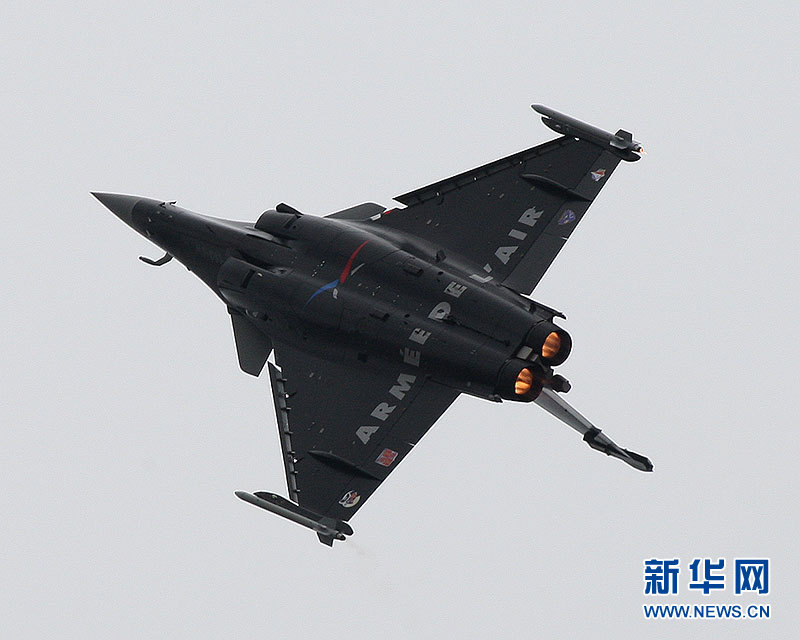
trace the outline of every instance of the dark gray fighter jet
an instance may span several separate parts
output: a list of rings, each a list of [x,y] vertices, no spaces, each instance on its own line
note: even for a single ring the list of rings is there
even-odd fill
[[[352,534],[349,520],[462,392],[493,401],[535,402],[579,432],[590,446],[645,472],[653,469],[649,459],[618,446],[561,398],[571,385],[553,369],[565,361],[571,349],[570,335],[553,321],[561,313],[528,298],[618,164],[639,159],[643,147],[627,132],[609,133],[540,105],[534,105],[546,125],[560,134],[559,138],[395,198],[405,206],[391,209],[369,202],[322,217],[305,215],[283,203],[263,213],[254,224],[207,217],[159,200],[107,193],[93,193],[113,214],[166,251],[162,259],[141,259],[159,267],[174,257],[201,278],[224,302],[231,316],[239,362],[244,371],[258,377],[272,352],[275,359],[268,366],[290,499],[269,492],[235,493],[239,498],[313,529],[327,546]]]

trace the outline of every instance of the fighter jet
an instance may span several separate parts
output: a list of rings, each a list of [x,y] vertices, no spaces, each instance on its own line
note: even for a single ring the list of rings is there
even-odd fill
[[[268,366],[289,499],[270,492],[235,492],[239,498],[312,529],[327,546],[353,533],[349,521],[461,393],[493,401],[534,402],[580,433],[589,446],[645,472],[654,468],[648,458],[620,447],[563,399],[571,384],[554,369],[564,363],[571,351],[571,337],[555,320],[563,314],[529,297],[621,160],[637,161],[644,150],[626,130],[610,133],[543,106],[532,106],[560,137],[395,198],[403,207],[389,208],[368,202],[318,218],[281,203],[252,223],[213,218],[181,208],[173,202],[109,193],[93,193],[111,212],[166,252],[159,260],[140,258],[149,265],[162,266],[174,257],[205,282],[227,307],[231,321],[241,370],[256,377]]]

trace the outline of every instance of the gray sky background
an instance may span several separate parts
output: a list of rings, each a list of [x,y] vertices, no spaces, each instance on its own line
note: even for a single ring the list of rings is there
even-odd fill
[[[0,538],[0,623],[7,638],[92,637],[574,638],[795,637],[798,622],[797,338],[798,30],[797,3],[632,2],[510,4],[338,3],[335,9],[312,3],[123,3],[5,3],[0,10],[3,262]],[[393,196],[552,138],[528,105],[540,102],[607,129],[630,129],[650,153],[641,163],[621,165],[533,296],[567,313],[575,350],[562,371],[574,384],[568,400],[622,445],[652,457],[656,473],[644,475],[588,449],[577,435],[535,406],[461,398],[354,520],[355,537],[331,550],[319,544],[312,533],[236,500],[234,489],[286,491],[268,382],[239,372],[227,312],[202,284],[177,263],[150,269],[135,258],[158,252],[89,196],[90,189],[166,198],[203,213],[251,221],[281,200],[320,215],[370,199],[390,206]],[[687,564],[693,557],[770,557],[772,621],[644,621],[643,559],[680,557],[681,594],[667,602],[758,603],[757,596],[687,594]]]

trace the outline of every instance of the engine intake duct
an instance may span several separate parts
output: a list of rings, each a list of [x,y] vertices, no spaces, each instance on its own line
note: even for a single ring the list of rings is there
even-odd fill
[[[550,366],[556,366],[562,364],[570,354],[572,346],[572,340],[568,333],[550,321],[542,321],[535,325],[529,332],[524,343],[533,350],[533,355],[538,356]]]

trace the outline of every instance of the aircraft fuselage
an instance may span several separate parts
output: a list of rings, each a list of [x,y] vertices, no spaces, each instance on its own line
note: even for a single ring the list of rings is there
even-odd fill
[[[552,366],[540,354],[543,338],[556,330],[563,339],[563,351],[569,351],[567,334],[552,323],[553,311],[509,290],[485,284],[474,277],[481,269],[413,238],[374,233],[366,223],[323,218],[291,212],[266,211],[254,225],[203,216],[168,203],[137,197],[126,222],[198,275],[232,310],[242,313],[260,332],[305,351],[336,361],[356,360],[381,369],[394,366],[407,375],[422,369],[438,381],[468,394],[491,399],[533,400],[541,382],[553,382]],[[528,368],[536,381],[527,393],[515,393],[513,387],[521,368]]]

